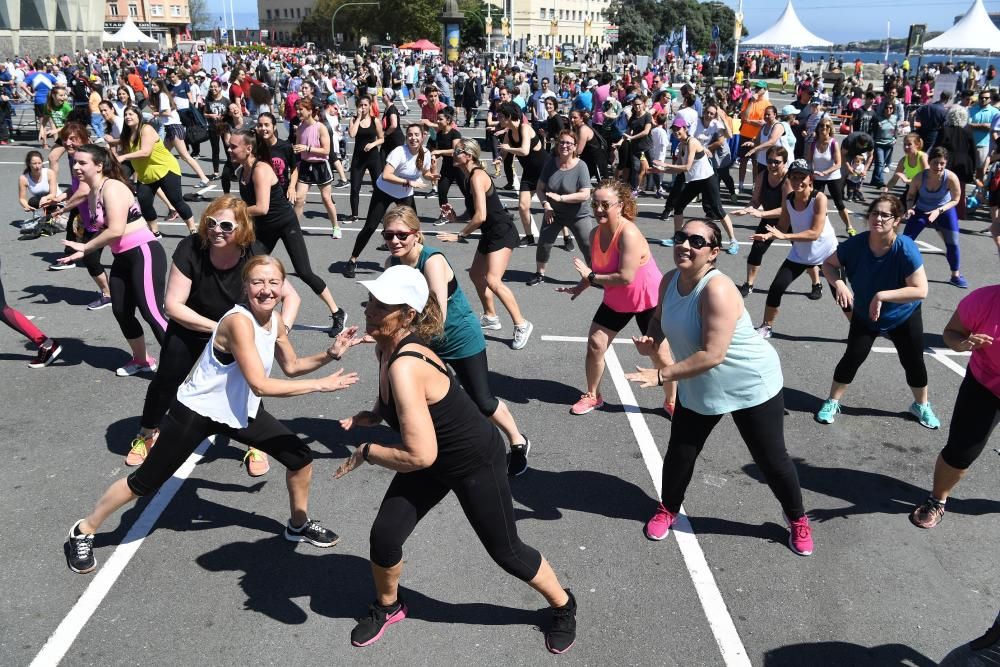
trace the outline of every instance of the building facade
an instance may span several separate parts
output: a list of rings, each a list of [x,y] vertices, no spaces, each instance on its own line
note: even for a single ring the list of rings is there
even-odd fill
[[[119,30],[126,19],[130,18],[140,30],[159,41],[162,47],[172,47],[189,32],[190,17],[189,13],[188,0],[105,0],[104,31],[113,34]]]
[[[519,50],[527,46],[542,47],[572,44],[579,49],[588,45],[597,46],[605,41],[605,29],[609,25],[603,14],[610,4],[608,0],[527,0],[506,0],[508,15],[510,19],[510,37]],[[556,34],[552,35],[553,20],[555,22]],[[587,23],[590,19],[589,36]]]
[[[257,0],[259,26],[262,32],[262,41],[267,43],[284,44],[290,44],[302,21],[310,16],[315,6],[315,0]],[[262,31],[267,31],[266,37]]]
[[[85,48],[100,49],[103,12],[103,0],[0,0],[0,54],[7,56],[14,55],[40,56],[52,54],[72,53]]]

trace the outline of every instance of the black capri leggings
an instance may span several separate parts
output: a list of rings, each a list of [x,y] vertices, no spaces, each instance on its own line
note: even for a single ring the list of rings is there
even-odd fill
[[[457,478],[440,477],[427,469],[395,475],[386,493],[370,533],[370,560],[379,567],[390,568],[403,561],[403,545],[420,520],[453,490],[469,522],[492,559],[505,571],[523,581],[531,581],[538,572],[542,559],[539,552],[521,541],[517,533],[506,467],[505,449],[499,444],[493,448],[492,458],[470,474]]]
[[[471,397],[483,415],[490,418],[496,411],[499,405],[499,401],[493,394],[489,386],[488,377],[489,372],[487,355],[485,349],[475,355],[459,359],[445,359],[446,363],[454,370],[455,374],[466,393]]]
[[[707,178],[694,181],[685,180],[682,191],[678,197],[673,210],[674,215],[682,215],[686,207],[700,194],[702,198],[702,207],[705,214],[710,220],[722,220],[726,214],[722,206],[720,197],[718,176],[714,173]]]
[[[836,209],[841,212],[846,209],[843,198],[843,179],[835,179],[833,180],[815,180],[814,185],[816,192],[823,192],[825,187],[828,191]]]
[[[377,190],[376,182],[379,175],[381,175],[383,165],[380,150],[372,149],[366,153],[355,151],[350,164],[350,198],[351,216],[358,217],[360,194],[364,173],[368,172],[373,188]]]
[[[112,303],[112,310],[124,336],[128,340],[143,337],[143,329],[135,314],[136,308],[150,327],[156,340],[162,345],[166,331],[167,321],[162,309],[164,300],[167,264],[165,251],[159,242],[152,241],[115,255],[111,268],[109,281]]]
[[[769,288],[766,303],[767,306],[776,308],[780,307],[782,298],[789,285],[811,267],[810,265],[802,264],[786,259],[782,264],[779,269]]]
[[[187,221],[193,217],[193,213],[189,205],[184,200],[182,194],[181,177],[177,174],[170,172],[160,179],[151,183],[138,183],[136,195],[139,202],[143,218],[148,222],[154,222],[157,218],[154,203],[156,191],[162,189],[167,199],[183,220]]]
[[[86,253],[82,259],[78,260],[78,263],[82,263],[91,277],[96,277],[104,274],[104,268],[102,261],[103,248],[90,253]],[[82,237],[77,237],[74,228],[74,222],[79,216],[79,211],[75,207],[70,213],[67,224],[66,235],[66,240],[71,241],[78,241],[84,244],[96,236],[101,232],[89,232],[85,230]],[[75,251],[68,247],[64,251],[64,256],[75,253]]]
[[[915,388],[927,387],[928,378],[923,353],[923,329],[921,307],[918,307],[908,319],[886,333],[896,348],[899,360],[904,369],[908,386]],[[861,318],[855,315],[851,320],[848,336],[847,347],[842,358],[835,368],[833,381],[843,384],[849,384],[853,382],[857,371],[866,359],[879,333],[870,329],[867,324],[860,322]],[[854,304],[858,307],[868,308],[867,304]]]
[[[754,240],[751,247],[746,264],[757,267],[761,266],[763,257],[774,241],[773,237],[765,241]],[[763,234],[767,232],[767,225],[775,226],[778,222],[779,218],[761,218],[754,233],[757,234]]]
[[[143,429],[152,430],[158,426],[174,400],[178,389],[196,363],[210,338],[210,334],[191,331],[172,320],[168,325],[161,348],[158,368],[147,389],[140,423]]]
[[[265,247],[269,255],[276,246],[278,241],[282,241],[292,263],[294,272],[306,283],[315,294],[321,294],[327,287],[323,279],[316,275],[311,267],[309,255],[299,221],[289,204],[288,210],[277,220],[257,224],[255,219],[255,230],[257,238]]]
[[[951,467],[964,470],[970,467],[983,451],[1000,417],[1000,397],[977,381],[969,370],[967,371],[957,396],[946,445],[941,452],[942,459]]]
[[[412,195],[398,199],[393,197],[375,185],[363,228],[359,232],[352,253],[352,257],[358,258],[374,233],[378,228],[390,204],[409,206],[415,210],[415,202]]]
[[[215,421],[196,413],[176,400],[163,420],[156,448],[152,448],[142,465],[127,477],[127,485],[136,496],[144,496],[156,491],[174,474],[204,439],[211,435],[225,435],[236,441],[253,446],[268,454],[288,469],[294,471],[300,470],[312,462],[312,453],[308,446],[297,436],[260,406],[256,418],[250,419],[247,427],[239,429]]]
[[[465,185],[466,181],[461,175],[456,168],[446,170],[442,170],[437,186],[439,207],[445,205],[448,201],[448,195],[452,182],[456,184],[460,192],[464,197],[466,193]]]
[[[731,412],[732,417],[754,460],[786,515],[793,521],[805,515],[797,471],[786,450],[783,425],[784,413],[783,391],[779,391],[775,396],[756,406]],[[686,408],[678,400],[673,417],[670,439],[664,461],[662,481],[662,501],[667,510],[675,513],[679,511],[693,474],[695,463],[711,432],[724,415],[703,415]]]

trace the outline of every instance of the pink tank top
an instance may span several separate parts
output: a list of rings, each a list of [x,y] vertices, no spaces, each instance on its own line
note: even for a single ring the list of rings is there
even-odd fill
[[[314,122],[309,125],[301,124],[298,129],[298,143],[311,147],[320,147],[320,122]],[[300,156],[300,161],[313,162],[323,162],[327,160],[327,156],[314,154],[310,151],[304,151]]]
[[[651,254],[647,254],[646,258],[640,263],[632,283],[628,285],[604,285],[603,303],[616,312],[623,313],[637,313],[645,311],[657,305],[658,289],[662,276]],[[625,227],[635,223],[623,222],[610,240],[607,252],[600,248],[600,231],[596,234],[591,250],[591,269],[598,274],[614,273],[619,271],[620,261],[619,238]]]

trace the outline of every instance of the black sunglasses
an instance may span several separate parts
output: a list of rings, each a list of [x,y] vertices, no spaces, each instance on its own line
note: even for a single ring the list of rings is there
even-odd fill
[[[238,227],[236,222],[225,220],[220,221],[210,216],[206,216],[206,229],[211,230],[217,228],[224,233],[232,233]]]
[[[701,235],[693,234],[689,234],[683,231],[676,231],[673,237],[673,240],[675,247],[687,242],[692,249],[699,250],[707,246],[713,245]]]
[[[382,231],[382,237],[385,241],[389,241],[395,238],[397,241],[405,241],[412,235],[414,235],[418,232],[412,231]]]

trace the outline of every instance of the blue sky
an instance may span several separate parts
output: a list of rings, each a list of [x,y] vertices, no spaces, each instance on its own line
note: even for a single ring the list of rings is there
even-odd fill
[[[910,22],[918,21],[927,24],[930,30],[943,30],[952,24],[955,16],[964,14],[971,4],[971,0],[793,0],[796,11],[804,25],[818,35],[835,42],[885,37],[887,20],[891,22],[891,34],[895,37],[906,37]],[[767,28],[779,17],[785,6],[787,0],[744,0],[743,7],[747,29],[753,35]],[[232,0],[238,23],[257,14],[256,0]],[[987,11],[1000,12],[1000,0],[984,0]],[[722,0],[735,9],[739,0]],[[919,18],[910,16],[912,9],[919,6]]]

